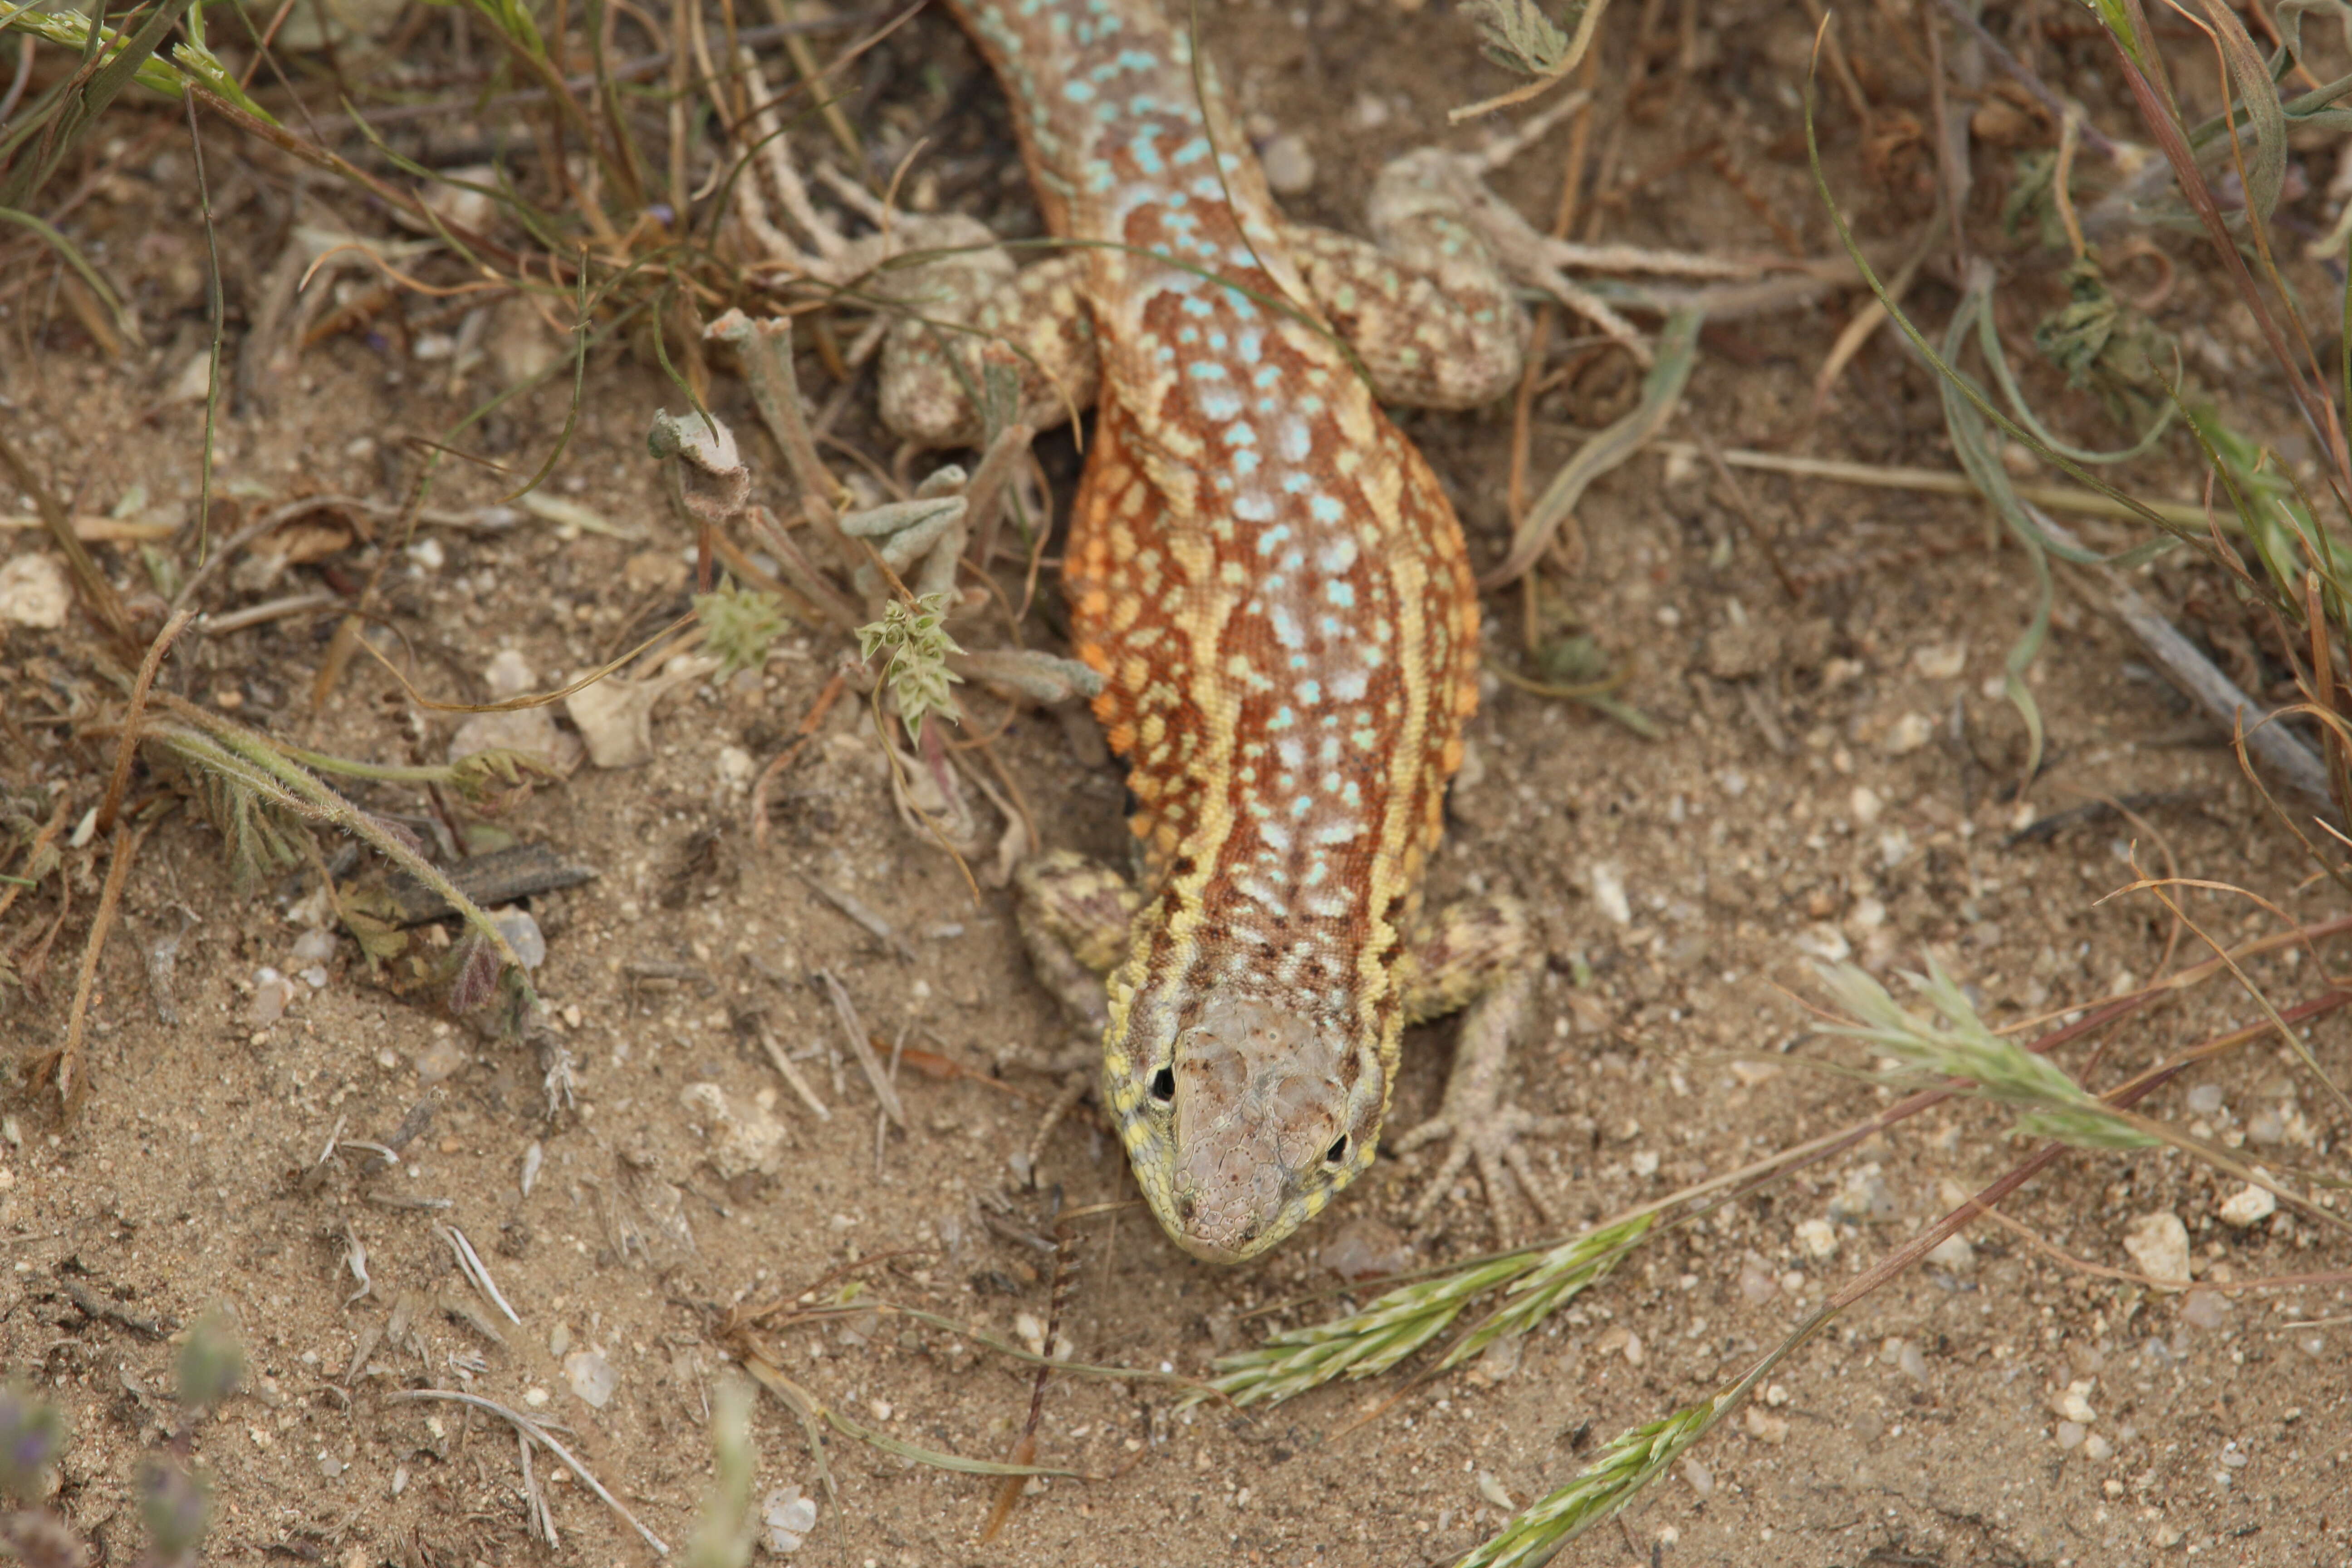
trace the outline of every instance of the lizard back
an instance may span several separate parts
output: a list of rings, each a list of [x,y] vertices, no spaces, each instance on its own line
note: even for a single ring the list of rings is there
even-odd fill
[[[1104,375],[1064,566],[1077,654],[1106,678],[1095,709],[1129,772],[1148,876],[1127,959],[1111,979],[1103,1084],[1141,1185],[1170,1234],[1200,1256],[1235,1261],[1272,1246],[1370,1163],[1398,1056],[1404,941],[1475,693],[1477,604],[1458,521],[1424,459],[1380,409],[1365,379],[1308,300],[1259,169],[1205,65],[1150,0],[952,0],[1008,90],[1031,174],[1055,235],[1079,247]]]

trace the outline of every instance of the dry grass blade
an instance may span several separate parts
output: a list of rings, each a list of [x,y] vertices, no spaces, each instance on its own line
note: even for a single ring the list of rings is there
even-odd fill
[[[394,1403],[444,1402],[467,1405],[508,1421],[523,1439],[540,1444],[658,1553],[667,1557],[670,1549],[598,1480],[591,1471],[541,1425],[523,1413],[488,1398],[457,1391],[432,1389],[399,1391],[385,1396]]]

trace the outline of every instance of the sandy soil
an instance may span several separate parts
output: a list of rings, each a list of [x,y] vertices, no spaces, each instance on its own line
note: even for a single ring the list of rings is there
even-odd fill
[[[172,1417],[167,1335],[221,1303],[252,1363],[194,1446],[218,1498],[208,1552],[222,1562],[642,1562],[648,1550],[563,1475],[538,1470],[564,1543],[530,1541],[515,1445],[504,1426],[403,1391],[469,1390],[562,1423],[599,1479],[674,1547],[691,1535],[711,1458],[708,1405],[728,1309],[861,1289],[862,1315],[782,1321],[763,1339],[783,1372],[817,1400],[912,1444],[1003,1458],[1027,1420],[1028,1368],[892,1308],[1019,1340],[1048,1316],[1052,1267],[1023,1237],[1049,1226],[1052,1192],[1069,1207],[1132,1195],[1121,1154],[1090,1111],[1062,1126],[1024,1190],[1012,1165],[1055,1082],[1022,1068],[1066,1031],[1020,955],[1004,892],[979,900],[890,805],[887,772],[855,703],[837,707],[777,791],[763,848],[745,796],[830,678],[842,650],[788,634],[761,671],[677,692],[658,712],[649,763],[580,769],[497,824],[593,868],[596,879],[530,907],[547,940],[540,985],[577,1068],[576,1104],[551,1118],[527,1048],[374,985],[347,940],[281,1019],[255,1020],[264,966],[292,973],[314,879],[306,872],[240,897],[214,832],[184,813],[146,840],[105,954],[78,1120],[23,1092],[0,1128],[1,1353],[10,1374],[60,1403],[75,1431],[56,1502],[108,1562],[142,1541],[131,1479]],[[2130,988],[2164,959],[2172,925],[2126,860],[2256,889],[2299,919],[2342,905],[2263,808],[2215,733],[2156,677],[2085,582],[2064,587],[2035,672],[2052,762],[2021,800],[2019,720],[1999,697],[1998,672],[2031,609],[2027,563],[1971,502],[1746,476],[1647,455],[1596,486],[1544,613],[1571,616],[1625,671],[1649,740],[1590,710],[1489,684],[1433,879],[1442,896],[1507,889],[1528,900],[1550,960],[1517,1077],[1524,1103],[1573,1120],[1537,1157],[1571,1224],[1850,1124],[1889,1097],[1825,1063],[1868,1064],[1811,1029],[1807,956],[1849,952],[1883,973],[1932,956],[2004,1025]],[[1869,1298],[1776,1373],[1765,1396],[1565,1563],[2033,1563],[2352,1562],[2352,1295],[2334,1287],[2191,1299],[2084,1268],[2132,1270],[2132,1222],[2154,1212],[2185,1221],[2200,1277],[2213,1282],[2344,1268],[2342,1237],[2287,1214],[2241,1228],[2219,1216],[2238,1184],[2177,1153],[2062,1159],[1958,1247]],[[832,1437],[837,1497],[801,1552],[837,1563],[1406,1563],[1449,1562],[1633,1423],[1695,1403],[1737,1374],[1827,1293],[2011,1166],[2011,1116],[1946,1107],[1672,1234],[1523,1342],[1469,1371],[1326,1390],[1271,1410],[1186,1409],[1146,1378],[1061,1377],[1046,1388],[1038,1458],[1094,1476],[1036,1486],[1003,1534],[979,1544],[994,1485]],[[551,685],[683,610],[692,540],[664,505],[642,432],[680,399],[656,367],[614,353],[593,362],[579,429],[552,485],[632,536],[427,528],[387,575],[388,641],[423,692],[479,701],[495,656]],[[121,135],[152,136],[73,215],[76,234],[136,299],[152,346],[107,360],[47,283],[0,301],[0,374],[13,438],[80,510],[184,517],[194,494],[202,407],[167,395],[206,332],[202,243],[176,116],[127,112]],[[1796,89],[1811,24],[1799,7],[1640,6],[1610,16],[1596,126],[1601,236],[1738,252],[1833,248],[1802,162]],[[1463,19],[1339,0],[1203,8],[1256,134],[1296,136],[1314,177],[1293,210],[1354,227],[1377,164],[1496,89]],[[1079,1361],[1195,1374],[1268,1325],[1332,1311],[1331,1244],[1401,1232],[1432,1153],[1385,1163],[1275,1256],[1237,1270],[1177,1253],[1132,1205],[1069,1222],[1077,1243],[1062,1327]],[[494,386],[410,353],[430,330],[337,335],[249,391],[222,425],[215,478],[247,514],[307,490],[397,500],[432,436]],[[1810,423],[1811,378],[1854,298],[1710,330],[1677,438],[1951,468],[1930,376],[1881,332]],[[456,721],[355,665],[321,709],[307,699],[332,616],[281,618],[189,643],[165,682],[301,743],[388,763],[445,756]],[[885,163],[928,133],[916,194],[1014,232],[1037,222],[1012,163],[1002,104],[943,16],[926,15],[874,52],[852,107]],[[1916,20],[1896,4],[1845,20],[1863,87],[1881,109],[1867,139],[1842,99],[1824,109],[1833,176],[1864,234],[1907,248],[1936,204]],[[2154,1112],[2249,1153],[2340,1172],[2351,1120],[2275,1041],[2197,1068]],[[76,723],[110,698],[77,631],[13,630],[0,647],[13,721],[0,779],[95,801],[112,744]],[[1118,773],[1049,715],[1019,713],[995,748],[1050,846],[1117,857]],[[2250,423],[2283,428],[2285,406],[2244,315],[2192,241],[2158,314]],[[210,137],[236,330],[285,241],[297,186],[284,164]],[[1511,410],[1414,418],[1475,544],[1500,552]],[[909,1127],[879,1134],[808,973],[836,975],[875,1032],[957,1065],[954,1078],[901,1069]],[[1533,472],[1622,412],[1636,389],[1622,356],[1558,334]],[[2139,584],[2245,679],[2279,676],[2227,584],[2185,553]],[[1979,141],[1972,243],[2003,258],[2014,339],[2061,295],[2051,253],[2002,237],[1992,219],[2020,148]],[[2105,1037],[2097,1082],[2255,1017],[2242,993],[2207,986]],[[20,1051],[52,1045],[96,896],[95,849],[68,855],[74,904],[37,985],[11,996],[4,1034]],[[232,564],[204,601],[214,610],[364,576],[384,539],[356,537],[304,565]],[[2095,41],[2042,8],[2041,63],[2112,130],[2129,126]],[[500,414],[474,449],[535,468],[565,417],[543,389]],[[823,1489],[803,1426],[761,1403],[760,1487]],[[1466,1257],[1491,1245],[1474,1183],[1412,1241],[1418,1260]],[[1449,1025],[1410,1040],[1396,1116],[1433,1109]],[[467,1289],[438,1226],[462,1230],[515,1308],[509,1322]],[[403,131],[404,153],[446,164],[486,140],[478,121]],[[2106,795],[2153,795],[2137,823],[2018,827]],[[2186,911],[2216,937],[2269,929],[2244,900],[2191,894]],[[433,504],[465,512],[512,480],[453,463]],[[833,1110],[809,1113],[774,1074],[757,1038],[764,1023]],[[27,896],[2,930],[22,953],[58,918],[56,884]],[[2116,431],[2044,370],[2030,384],[2086,439]],[[315,177],[300,183],[304,221],[383,222]],[[713,405],[773,479],[746,392],[730,377]],[[1555,199],[1557,150],[1502,187],[1538,218]],[[148,952],[183,926],[172,996],[179,1023],[158,1019]],[[411,1130],[397,1166],[319,1155],[338,1131],[379,1143]],[[883,914],[906,941],[896,953],[827,903],[814,882]],[[2313,994],[2310,957],[2251,966],[2272,996]],[[2193,453],[2177,438],[2142,481],[2193,495]],[[2309,1047],[2339,1083],[2352,1079],[2345,1023],[2330,1017]],[[2331,216],[2318,146],[2291,218]],[[1914,297],[1939,325],[1956,296],[1947,262]],[[371,807],[430,826],[414,791],[361,792]],[[2215,102],[2210,68],[2179,45],[2181,91]],[[862,395],[840,431],[887,462]],[[1517,635],[1518,595],[1490,605],[1498,650]],[[1066,437],[1047,441],[1061,493],[1076,472]]]

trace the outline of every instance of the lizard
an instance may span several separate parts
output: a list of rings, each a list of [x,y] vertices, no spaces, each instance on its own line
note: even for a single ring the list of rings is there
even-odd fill
[[[1370,202],[1378,245],[1283,220],[1209,64],[1150,0],[949,0],[1006,90],[1026,164],[1059,253],[1025,269],[967,250],[951,262],[960,286],[890,334],[883,352],[883,418],[919,446],[974,442],[971,345],[1002,337],[1024,356],[1023,418],[1043,427],[1091,403],[1097,413],[1071,513],[1063,574],[1076,653],[1104,678],[1094,709],[1127,773],[1143,872],[1137,889],[1066,854],[1033,860],[1018,876],[1021,931],[1051,990],[1101,1026],[1100,1088],[1148,1205],[1177,1246],[1208,1261],[1240,1263],[1278,1244],[1371,1165],[1387,1115],[1406,1024],[1472,1004],[1443,1109],[1402,1143],[1455,1141],[1420,1211],[1475,1157],[1499,1216],[1505,1163],[1547,1215],[1518,1137],[1549,1125],[1500,1099],[1507,1037],[1530,992],[1524,911],[1507,899],[1424,915],[1422,888],[1477,694],[1479,606],[1462,529],[1435,474],[1381,404],[1468,408],[1495,399],[1517,378],[1528,325],[1485,240],[1408,155],[1384,171]]]

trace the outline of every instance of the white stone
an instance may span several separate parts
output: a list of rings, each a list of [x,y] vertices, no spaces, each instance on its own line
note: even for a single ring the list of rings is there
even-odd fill
[[[0,624],[13,624],[37,629],[52,630],[64,626],[72,604],[72,588],[64,565],[54,557],[43,552],[34,551],[15,556],[0,565]]]
[[[1971,1273],[1977,1266],[1977,1251],[1965,1235],[1955,1235],[1947,1238],[1927,1254],[1927,1261],[1955,1275]]]
[[[593,1408],[604,1409],[617,1387],[618,1374],[604,1353],[593,1347],[572,1352],[562,1360],[568,1384],[575,1395]]]
[[[2124,1247],[2141,1272],[2153,1279],[2184,1285],[2189,1280],[2189,1244],[2186,1226],[2178,1215],[2168,1211],[2158,1211],[2137,1217],[2126,1229]]]
[[[1307,142],[1297,133],[1285,132],[1273,136],[1261,150],[1260,160],[1268,184],[1277,195],[1295,196],[1304,194],[1314,186],[1317,172],[1316,161]]]
[[[1890,726],[1881,742],[1882,750],[1891,756],[1907,755],[1925,747],[1934,737],[1934,721],[1924,713],[1906,712]]]
[[[681,1104],[704,1126],[711,1165],[722,1180],[730,1181],[752,1173],[770,1176],[782,1169],[788,1130],[759,1106],[736,1106],[717,1084],[703,1082],[688,1087],[680,1095]]]
[[[2217,1212],[2224,1223],[2242,1229],[2269,1217],[2276,1212],[2277,1203],[2274,1194],[2265,1188],[2249,1184],[2224,1202]]]
[[[768,1550],[780,1555],[796,1551],[816,1527],[817,1509],[815,1500],[803,1494],[799,1487],[787,1485],[772,1489],[761,1500],[761,1516]]]
[[[1922,676],[1931,679],[1955,679],[1964,671],[1967,657],[1966,644],[1958,642],[1927,645],[1914,650],[1910,659],[1914,668]]]
[[[1611,862],[1595,862],[1589,868],[1588,879],[1593,902],[1612,923],[1622,926],[1631,924],[1633,915],[1621,868]]]

